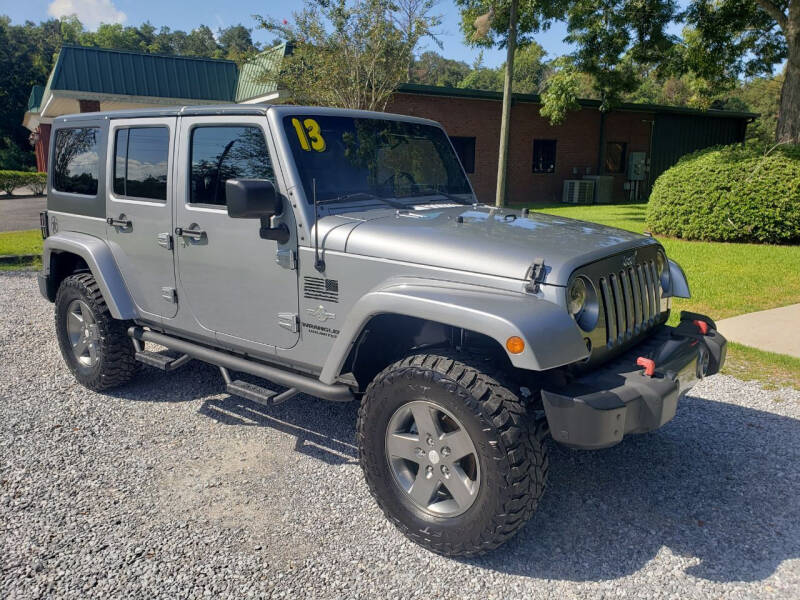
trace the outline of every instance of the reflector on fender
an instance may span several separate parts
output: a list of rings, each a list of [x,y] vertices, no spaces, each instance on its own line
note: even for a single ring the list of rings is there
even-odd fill
[[[708,333],[709,329],[709,325],[705,321],[697,320],[693,320],[693,324],[696,325],[702,334],[705,335]]]
[[[506,343],[506,347],[509,352],[513,354],[518,354],[524,351],[525,345],[524,341],[520,337],[516,336],[512,336],[507,339]]]

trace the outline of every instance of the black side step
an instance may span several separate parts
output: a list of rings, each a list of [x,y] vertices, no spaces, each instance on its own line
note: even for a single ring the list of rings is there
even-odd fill
[[[235,395],[265,406],[273,404],[272,400],[277,394],[276,392],[251,383],[245,382],[241,380],[235,380],[226,384],[226,390],[228,394]]]
[[[149,366],[157,368],[164,371],[172,371],[182,366],[190,361],[191,357],[185,354],[177,358],[166,355],[156,352],[142,350],[135,353],[135,359],[140,362]]]
[[[253,375],[316,397],[339,402],[347,402],[356,399],[350,387],[342,383],[327,384],[312,376],[299,374],[278,366],[273,366],[256,360],[206,347],[186,340],[144,329],[138,326],[128,328],[128,334],[134,341],[143,342],[150,341],[166,347],[177,352],[185,353],[191,357],[217,366]]]

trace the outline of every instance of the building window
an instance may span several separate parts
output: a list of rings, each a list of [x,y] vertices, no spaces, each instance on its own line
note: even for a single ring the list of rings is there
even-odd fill
[[[117,130],[115,142],[114,193],[120,196],[166,201],[169,146],[169,130],[165,127],[143,127]]]
[[[466,173],[474,173],[475,169],[475,151],[476,137],[467,137],[451,136],[450,140],[463,167]]]
[[[249,126],[208,126],[195,128],[192,132],[191,145],[191,186],[190,203],[226,206],[225,183],[228,179],[242,178],[275,180],[273,169],[263,133],[260,128]]]
[[[605,165],[605,171],[608,173],[625,173],[626,146],[626,142],[609,142],[606,144]]]
[[[53,185],[56,190],[61,192],[96,196],[98,188],[99,157],[98,148],[99,128],[73,128],[57,130],[54,148],[55,163],[53,170]]]
[[[533,173],[554,173],[556,160],[556,140],[540,140],[533,140]]]

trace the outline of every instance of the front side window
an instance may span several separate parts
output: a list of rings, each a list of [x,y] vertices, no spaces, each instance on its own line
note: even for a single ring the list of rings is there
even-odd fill
[[[379,119],[307,114],[284,117],[284,129],[308,200],[312,201],[314,187],[318,201],[323,201],[363,193],[385,198],[398,198],[428,195],[440,192],[447,194],[471,194],[471,189],[447,136],[441,128],[421,123]]]
[[[166,201],[167,189],[169,145],[169,130],[165,127],[140,127],[127,129],[118,129],[115,136],[114,193],[120,196]]]
[[[254,126],[203,126],[192,129],[191,139],[191,178],[190,203],[220,206],[226,206],[225,183],[228,179],[265,179],[275,182],[274,172],[262,129]]]
[[[555,173],[556,151],[556,140],[548,140],[538,139],[533,141],[533,173]]]
[[[99,159],[98,146],[100,135],[100,129],[92,127],[61,129],[56,132],[54,148],[53,187],[60,192],[95,196],[98,190]]]

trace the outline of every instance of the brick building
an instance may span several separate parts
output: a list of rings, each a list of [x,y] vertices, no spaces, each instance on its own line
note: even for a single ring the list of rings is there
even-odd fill
[[[636,104],[623,104],[604,116],[598,109],[599,101],[581,100],[581,110],[569,113],[562,125],[552,126],[539,114],[540,100],[536,95],[515,94],[512,105],[509,145],[507,194],[510,203],[563,201],[564,181],[603,177],[606,196],[601,201],[618,201],[634,196],[645,198],[654,179],[685,154],[709,146],[744,141],[746,126],[758,115],[717,110],[702,111],[676,107]],[[502,93],[407,84],[400,87],[387,108],[391,112],[430,118],[441,123],[453,140],[480,201],[493,203],[495,195],[501,119]],[[644,159],[644,167],[637,179],[631,172],[631,157]]]
[[[701,111],[667,106],[623,104],[605,115],[598,110],[598,101],[580,100],[581,109],[568,114],[563,124],[554,127],[539,115],[540,97],[515,93],[511,113],[507,192],[509,203],[562,201],[607,202],[646,197],[654,179],[686,153],[708,146],[743,142],[747,124],[758,115],[716,110]],[[46,170],[51,119],[67,113],[186,104],[280,102],[283,95],[274,83],[264,82],[263,74],[274,70],[289,49],[283,44],[265,52],[240,68],[230,61],[145,54],[95,48],[65,46],[59,54],[46,87],[34,86],[23,122],[31,131],[39,169]],[[386,109],[390,112],[435,119],[446,127],[481,202],[494,203],[501,117],[502,95],[496,92],[405,84],[399,87]]]

